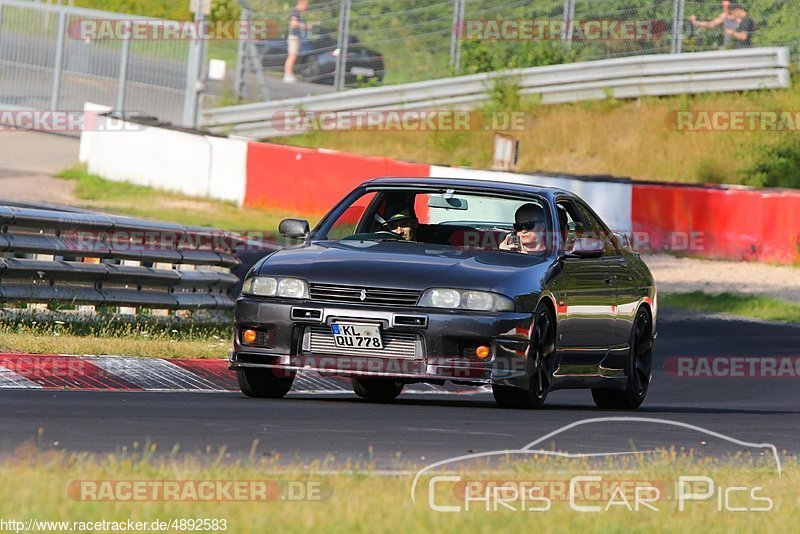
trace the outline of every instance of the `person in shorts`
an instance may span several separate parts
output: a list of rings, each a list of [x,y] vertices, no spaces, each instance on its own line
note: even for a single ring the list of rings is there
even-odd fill
[[[294,75],[294,68],[300,49],[300,40],[306,31],[306,25],[303,20],[302,15],[308,7],[308,0],[299,0],[289,15],[289,26],[287,40],[287,58],[284,67],[284,71],[283,82],[295,82],[296,78]]]

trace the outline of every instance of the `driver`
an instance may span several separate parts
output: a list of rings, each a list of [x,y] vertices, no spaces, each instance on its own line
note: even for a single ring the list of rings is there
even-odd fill
[[[509,234],[499,246],[500,250],[516,251],[527,254],[546,251],[546,215],[543,207],[533,203],[526,203],[519,207],[515,214],[514,233]]]
[[[418,220],[411,213],[409,209],[404,209],[396,213],[386,220],[386,228],[390,231],[401,236],[405,241],[415,241],[418,224]]]

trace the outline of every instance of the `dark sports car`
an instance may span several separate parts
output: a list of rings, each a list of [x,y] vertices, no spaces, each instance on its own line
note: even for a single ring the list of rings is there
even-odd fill
[[[335,69],[339,51],[335,35],[324,33],[314,38],[301,37],[295,72],[305,81],[330,85],[334,83]],[[385,71],[383,58],[380,53],[363,45],[356,36],[350,36],[348,44],[345,85],[355,85],[361,81],[366,82],[373,80],[379,83],[383,81]],[[260,41],[256,44],[264,68],[282,69],[287,57],[287,39]]]
[[[636,408],[643,402],[650,382],[653,343],[656,336],[656,288],[651,273],[623,236],[611,232],[592,209],[576,195],[557,189],[526,185],[451,179],[383,178],[363,183],[338,204],[311,232],[307,222],[291,218],[281,223],[281,234],[303,242],[263,258],[250,269],[236,305],[234,347],[230,360],[243,393],[252,397],[281,398],[290,390],[296,371],[309,370],[351,377],[355,394],[378,402],[395,399],[406,384],[416,382],[491,385],[496,401],[502,407],[529,408],[541,406],[550,391],[567,388],[591,388],[595,403],[602,408]]]

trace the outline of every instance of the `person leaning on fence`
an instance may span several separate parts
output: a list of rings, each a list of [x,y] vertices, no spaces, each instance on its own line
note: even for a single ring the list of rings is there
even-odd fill
[[[731,7],[731,2],[727,0],[721,2],[722,12],[716,17],[709,21],[700,21],[693,15],[688,18],[692,25],[699,28],[710,29],[723,25],[724,30],[723,34],[724,40],[724,47],[728,48],[732,42],[730,31],[734,31],[738,28],[739,24]]]
[[[300,38],[306,33],[306,25],[302,17],[303,12],[308,8],[308,0],[298,0],[297,4],[291,12],[289,18],[289,26],[287,40],[287,59],[285,60],[283,82],[295,82],[296,78],[294,75],[294,68],[300,49]]]
[[[752,47],[752,37],[756,30],[755,24],[747,12],[739,5],[733,5],[731,10],[737,22],[737,28],[731,30],[725,29],[726,33],[733,42],[735,48],[748,48]]]

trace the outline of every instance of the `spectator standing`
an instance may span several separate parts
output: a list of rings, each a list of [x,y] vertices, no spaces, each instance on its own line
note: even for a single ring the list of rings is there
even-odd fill
[[[289,25],[287,39],[287,58],[284,67],[284,71],[283,82],[295,82],[296,78],[294,75],[294,68],[300,49],[300,39],[305,35],[306,29],[306,25],[303,20],[302,15],[308,7],[308,0],[299,0],[289,15]]]

